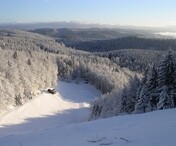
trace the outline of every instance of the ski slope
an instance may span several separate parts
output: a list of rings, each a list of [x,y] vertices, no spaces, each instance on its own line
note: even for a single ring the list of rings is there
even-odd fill
[[[0,139],[0,146],[103,146],[107,145],[114,146],[175,146],[176,144],[175,138],[176,132],[176,109],[172,109],[147,113],[143,114],[118,116],[106,119],[101,119],[94,121],[86,121],[89,113],[89,102],[96,96],[101,94],[90,85],[67,83],[61,82],[58,86],[59,93],[55,96],[45,93],[37,97],[28,103],[5,116],[1,118]],[[75,98],[72,96],[76,95]]]
[[[18,108],[6,115],[0,118],[0,137],[4,136],[24,133],[43,129],[48,128],[55,126],[59,126],[59,127],[71,124],[76,123],[87,121],[90,113],[90,107],[89,103],[95,98],[100,96],[100,92],[92,86],[88,84],[86,84],[82,82],[78,84],[74,83],[68,83],[60,81],[59,82],[57,88],[58,93],[54,95],[50,94],[51,93],[44,92],[40,95],[39,95],[21,107]]]

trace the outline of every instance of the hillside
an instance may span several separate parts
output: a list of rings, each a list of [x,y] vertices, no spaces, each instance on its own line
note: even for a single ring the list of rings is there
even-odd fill
[[[27,146],[42,146],[46,145],[55,146],[61,145],[68,146],[90,146],[109,145],[116,146],[114,145],[123,146],[127,145],[130,146],[149,146],[147,145],[154,146],[158,145],[161,146],[170,146],[175,145],[175,141],[176,127],[175,123],[176,117],[175,119],[176,109],[169,109],[171,110],[159,111],[144,114],[120,116],[106,119],[101,119],[94,121],[77,124],[68,125],[63,127],[57,126],[60,123],[55,123],[52,127],[39,130],[34,129],[29,132],[25,132],[19,133],[18,131],[23,124],[19,124],[13,132],[13,134],[1,136],[0,139],[0,145],[3,146],[20,146],[18,145]],[[29,125],[26,123],[25,126]]]
[[[161,35],[166,33],[162,31],[160,32],[156,30],[148,29],[137,29],[109,28],[87,28],[82,29],[70,28],[61,28],[57,29],[47,28],[40,28],[42,29],[37,29],[29,31],[35,33],[40,34],[54,38],[57,42],[62,43],[64,43],[67,47],[71,47],[76,49],[78,50],[82,50],[90,52],[103,52],[116,50],[127,49],[158,50],[162,51],[168,49],[166,48],[170,48],[175,49],[176,47],[175,38],[170,35]]]
[[[134,36],[132,35],[141,36],[147,36],[144,34],[148,32],[142,31],[138,31],[130,29],[124,29],[100,28],[86,28],[82,29],[78,28],[61,28],[57,29],[47,28],[43,28],[39,29],[31,30],[31,32],[32,32],[48,36],[56,38],[56,39],[70,41],[68,40],[77,41],[95,40],[99,40],[112,39],[119,38],[127,36]],[[152,35],[152,33],[149,34]]]
[[[53,38],[38,34],[20,30],[8,29],[0,30],[0,48],[4,50],[7,49],[19,51],[45,51],[55,53],[74,53],[74,51],[71,51],[73,50],[66,47],[62,44],[56,42]]]

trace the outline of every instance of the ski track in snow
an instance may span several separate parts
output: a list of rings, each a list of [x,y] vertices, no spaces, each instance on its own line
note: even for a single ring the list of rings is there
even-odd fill
[[[39,95],[24,105],[18,108],[4,116],[0,120],[0,137],[11,135],[14,135],[28,133],[34,131],[38,131],[42,129],[46,129],[52,127],[60,127],[71,124],[87,121],[90,113],[90,107],[89,103],[96,97],[100,96],[100,92],[90,85],[82,82],[78,84],[74,83],[68,83],[60,81],[57,87],[58,93],[55,95],[45,92]]]

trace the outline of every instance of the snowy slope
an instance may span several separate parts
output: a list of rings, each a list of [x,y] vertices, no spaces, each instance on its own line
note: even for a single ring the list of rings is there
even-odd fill
[[[176,109],[170,109],[172,110],[158,111],[144,114],[134,115],[129,115],[116,117],[107,119],[103,119],[95,121],[87,122],[78,124],[70,125],[63,127],[54,126],[54,127],[28,133],[5,136],[0,138],[0,145],[3,146],[99,146],[103,145],[118,146],[175,146],[176,144],[175,138],[176,132]]]
[[[90,113],[89,104],[89,102],[95,98],[96,97],[100,96],[100,92],[90,85],[88,84],[81,83],[77,84],[73,83],[68,83],[62,82],[60,81],[57,88],[58,92],[56,95],[48,94],[50,93],[45,92],[31,100],[23,106],[4,116],[0,118],[0,136],[3,136],[16,134],[30,132],[35,130],[39,130],[55,126],[62,126],[66,125],[80,122],[87,121]]]
[[[143,114],[133,115],[127,115],[93,121],[85,122],[89,113],[88,102],[101,93],[99,92],[89,85],[83,84],[72,84],[61,82],[58,87],[59,94],[53,96],[46,93],[34,99],[22,107],[7,115],[1,118],[0,139],[0,146],[101,146],[105,145],[116,146],[175,146],[176,142],[175,138],[176,132],[176,109],[173,109],[161,111],[157,111]],[[5,124],[7,126],[1,126]]]

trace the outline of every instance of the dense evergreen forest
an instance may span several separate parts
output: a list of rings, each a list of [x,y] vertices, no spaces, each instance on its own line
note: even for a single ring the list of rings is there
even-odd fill
[[[128,84],[124,85],[124,88],[121,90],[115,90],[109,94],[104,95],[104,96],[93,103],[92,112],[91,118],[103,117],[107,117],[117,115],[123,114],[140,113],[148,112],[157,110],[161,110],[171,108],[175,108],[176,106],[176,86],[175,88],[176,82],[176,63],[175,56],[172,50],[170,49],[161,56],[158,60],[158,61],[148,65],[144,73],[143,74],[142,78],[135,76],[129,80]]]
[[[110,92],[115,88],[122,88],[123,84],[127,83],[130,77],[135,74],[127,68],[120,69],[122,68],[108,58],[104,57],[98,57],[98,55],[81,51],[80,51],[65,47],[63,44],[56,43],[54,39],[36,34],[31,33],[22,31],[12,30],[0,30],[0,41],[1,61],[0,67],[1,75],[1,84],[0,88],[2,92],[1,93],[1,110],[8,110],[11,105],[17,106],[22,104],[31,99],[37,90],[42,90],[48,87],[54,87],[58,79],[63,80],[69,81],[77,79],[83,79],[87,80],[96,87],[104,94]]]
[[[170,50],[166,53],[165,51],[158,51],[145,49],[124,49],[113,51],[92,53],[66,47],[63,43],[58,43],[52,38],[28,32],[16,30],[0,30],[0,54],[1,58],[0,69],[0,91],[1,89],[0,107],[1,113],[9,110],[14,106],[18,106],[23,104],[35,96],[38,90],[43,90],[49,87],[54,87],[59,79],[69,82],[73,80],[85,80],[101,91],[103,97],[100,97],[92,103],[92,113],[89,119],[95,119],[101,117],[105,117],[128,113],[139,113],[151,111],[158,109],[174,108],[176,104],[175,95],[175,58],[174,60],[175,53]],[[165,55],[161,57],[164,53]]]
[[[175,50],[176,48],[176,40],[174,39],[162,39],[150,38],[146,38],[135,36],[126,36],[128,37],[123,37],[115,39],[96,40],[88,41],[83,41],[61,40],[57,40],[58,42],[62,42],[68,47],[70,47],[86,51],[93,52],[104,52],[116,50],[126,49],[130,49],[155,50],[159,50],[166,51],[169,47],[174,49],[172,50]]]

